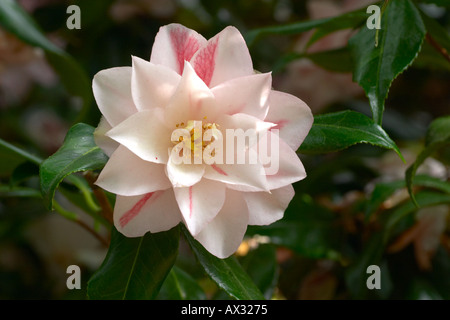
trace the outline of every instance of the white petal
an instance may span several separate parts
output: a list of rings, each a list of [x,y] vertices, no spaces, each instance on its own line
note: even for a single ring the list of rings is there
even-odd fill
[[[110,192],[125,196],[131,196],[140,195],[160,190],[164,190],[172,186],[165,173],[165,165],[145,161],[140,158],[123,146],[119,146],[117,150],[112,155],[101,172],[96,182],[97,185]]]
[[[297,150],[307,135],[313,123],[313,116],[309,107],[301,100],[295,96],[277,91],[272,91],[269,98],[269,111],[264,121],[272,122],[278,125],[272,129],[279,129],[281,138],[295,151]]]
[[[197,50],[206,44],[206,39],[198,33],[179,24],[170,24],[160,28],[158,33],[155,38],[155,41],[152,50],[150,61],[155,64],[160,64],[170,68],[180,74],[181,74],[184,66],[184,61],[190,61]]]
[[[189,187],[199,182],[202,178],[204,174],[205,170],[205,164],[181,163],[175,162],[172,155],[171,155],[167,164],[167,175],[169,179],[174,187]]]
[[[217,112],[216,102],[214,96],[211,91],[197,75],[188,61],[185,65],[181,79],[177,88],[168,105],[165,110],[166,120],[166,125],[176,127],[174,125],[192,120],[203,120],[205,117],[209,119],[214,119]]]
[[[180,209],[185,223],[191,234],[195,236],[197,234],[214,218],[223,206],[225,198],[225,184],[220,183],[205,179],[190,187],[178,188],[174,188],[175,196]]]
[[[257,146],[260,161],[264,164],[267,181],[270,190],[280,188],[303,179],[307,176],[304,167],[297,154],[292,150],[290,146],[281,139],[274,132],[268,132],[267,135],[260,139]]]
[[[98,146],[109,156],[113,155],[112,154],[117,148],[120,144],[115,141],[106,135],[107,132],[112,129],[112,127],[105,118],[105,117],[102,116],[98,125],[94,132],[94,140],[97,146]]]
[[[258,74],[236,78],[220,84],[217,86],[211,89],[222,112],[231,115],[238,113],[241,113],[251,115],[260,119],[264,119],[268,110],[268,98],[271,91],[272,78],[270,73]]]
[[[246,192],[242,194],[247,204],[249,212],[249,225],[268,225],[282,218],[287,207],[294,196],[295,193],[292,184],[278,189],[271,190],[271,193],[265,192]]]
[[[181,220],[181,214],[175,200],[174,194],[172,189],[168,189],[163,191],[159,191],[139,196],[134,196],[130,197],[117,195],[114,210],[114,224],[117,229],[127,237],[138,237],[142,236],[149,231],[154,233],[168,230],[177,225]]]
[[[195,70],[202,80],[211,88],[212,88],[226,81],[239,77],[250,75],[254,73],[252,62],[246,43],[239,31],[234,27],[229,26],[208,41],[204,47],[198,50],[192,58],[191,62]]]
[[[222,182],[227,184],[234,185],[238,188],[241,186],[245,187],[249,187],[259,191],[265,191],[269,190],[267,179],[265,175],[264,167],[260,164],[250,164],[246,162],[242,164],[217,164],[207,165],[205,168],[204,178]]]
[[[242,241],[246,231],[248,223],[248,211],[246,203],[239,192],[227,189],[226,192],[226,199],[223,207],[217,215],[195,238],[212,254],[220,258],[226,258],[233,254],[238,248]]]
[[[168,150],[174,145],[171,141],[171,136],[172,132],[164,125],[163,118],[163,114],[161,109],[157,108],[158,109],[141,111],[133,115],[123,122],[109,131],[106,135],[125,146],[131,151],[144,160],[159,163],[167,163],[168,159]]]
[[[163,66],[154,64],[137,57],[133,57],[132,76],[132,95],[136,106],[138,110],[144,110],[158,107],[163,108],[167,105],[170,98],[173,94],[180,80],[181,76],[171,69]]]
[[[137,111],[131,95],[131,77],[132,71],[131,67],[118,67],[100,71],[94,76],[93,83],[93,93],[99,108],[101,112],[111,126],[117,125]]]

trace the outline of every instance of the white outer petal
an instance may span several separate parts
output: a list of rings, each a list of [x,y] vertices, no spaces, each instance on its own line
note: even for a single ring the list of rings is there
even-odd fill
[[[220,84],[212,89],[211,90],[215,97],[220,110],[224,113],[231,115],[238,113],[241,113],[253,116],[259,119],[265,119],[268,109],[268,98],[271,91],[272,78],[270,73],[266,73],[264,74],[255,74],[236,78]]]
[[[144,160],[159,163],[167,163],[169,155],[169,149],[174,145],[171,141],[171,136],[172,132],[164,125],[163,118],[163,111],[159,108],[151,110],[140,111],[110,130],[106,135],[113,139],[126,147],[131,151]]]
[[[177,225],[181,220],[181,214],[176,203],[172,188],[162,191],[157,191],[155,193],[129,197],[117,195],[114,210],[114,225],[121,233],[128,237],[138,237],[142,236],[149,231],[154,233],[168,230]]]
[[[183,216],[184,222],[191,234],[195,236],[197,234],[216,216],[223,206],[225,199],[225,185],[221,183],[216,182],[206,179],[204,179],[192,187],[180,188],[174,188],[174,191],[177,202]]]
[[[118,67],[116,68],[106,69],[99,72],[94,76],[92,85],[94,97],[101,112],[111,126],[115,126],[137,111],[131,95],[131,77],[132,71],[131,67]]]
[[[279,129],[280,138],[286,142],[295,152],[306,137],[310,130],[314,120],[310,108],[301,100],[293,95],[273,90],[269,97],[269,111],[264,121],[272,122],[278,125],[273,129]]]
[[[242,241],[247,229],[248,221],[248,209],[241,193],[228,189],[226,191],[226,199],[223,207],[214,219],[207,225],[203,229],[195,238],[212,254],[220,258],[226,258],[233,254],[238,248]]]
[[[243,196],[247,204],[249,212],[249,225],[268,225],[282,218],[287,207],[294,196],[295,192],[291,184],[289,185],[278,189],[271,190],[271,193],[263,192],[244,192]]]
[[[97,146],[98,146],[110,157],[120,144],[112,139],[106,135],[107,132],[112,129],[112,127],[105,118],[105,117],[102,116],[98,125],[94,132],[94,140]]]
[[[132,85],[131,89],[134,102],[138,110],[143,110],[157,108],[164,108],[170,99],[179,83],[181,77],[173,70],[163,66],[154,64],[137,57],[132,57],[132,76],[131,81]]]
[[[113,193],[125,196],[134,196],[170,188],[171,184],[165,173],[165,165],[145,161],[140,158],[123,146],[119,146],[117,150],[112,155],[101,172],[96,182],[97,185],[106,190]]]

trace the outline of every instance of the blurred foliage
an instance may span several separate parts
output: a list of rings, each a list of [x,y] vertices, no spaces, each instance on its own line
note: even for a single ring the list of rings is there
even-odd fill
[[[102,298],[95,285],[116,276],[120,270],[107,265],[121,249],[131,253],[137,240],[154,246],[155,238],[169,236],[165,233],[129,241],[110,229],[110,222],[102,213],[110,211],[114,198],[93,186],[96,172],[78,173],[98,169],[105,159],[88,140],[86,147],[94,153],[95,159],[71,152],[69,139],[62,143],[71,126],[71,137],[75,139],[98,124],[100,114],[92,98],[90,82],[96,72],[106,68],[131,65],[131,54],[148,60],[155,36],[160,26],[174,22],[180,23],[210,38],[228,25],[234,25],[245,35],[256,71],[273,71],[275,89],[295,94],[310,104],[317,122],[299,153],[309,176],[295,185],[296,195],[281,220],[269,226],[249,227],[246,239],[234,257],[222,261],[209,255],[186,233],[181,232],[178,250],[173,242],[163,241],[170,254],[170,263],[156,266],[152,287],[128,291],[128,284],[115,283],[123,297],[171,299],[273,298],[278,299],[450,299],[449,163],[450,157],[448,116],[450,109],[450,3],[444,0],[393,1],[386,7],[389,25],[378,37],[387,46],[369,50],[376,31],[364,28],[367,13],[351,0],[263,0],[259,1],[189,0],[29,0],[1,0],[0,24],[0,299],[84,299],[89,285],[91,297]],[[82,266],[82,290],[66,290],[66,267],[73,263]],[[367,267],[374,264],[381,267],[381,290],[369,290],[366,285]],[[66,28],[67,7],[72,4],[81,7],[81,30]],[[39,165],[49,157],[61,166],[41,165],[41,179],[50,168],[57,171],[50,182],[39,179]],[[151,250],[138,262],[143,265],[153,257]],[[49,213],[47,205],[53,198],[55,211]],[[106,255],[109,243],[121,243],[115,247]],[[138,283],[137,276],[130,271],[129,278]],[[327,96],[325,102],[315,101],[318,96]],[[372,87],[373,69],[378,85]],[[61,165],[60,159],[70,163],[70,167]],[[336,128],[329,128],[330,121],[337,124]],[[404,163],[393,149],[405,158]],[[129,261],[123,261],[125,270]]]

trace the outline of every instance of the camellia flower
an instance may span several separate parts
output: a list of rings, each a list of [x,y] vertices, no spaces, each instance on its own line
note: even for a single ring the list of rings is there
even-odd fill
[[[103,115],[95,134],[96,143],[111,157],[98,177],[96,184],[117,195],[114,210],[114,225],[120,232],[129,237],[139,237],[149,231],[153,233],[168,230],[182,222],[193,236],[210,252],[221,259],[234,253],[242,241],[248,225],[266,225],[280,219],[294,195],[292,184],[306,177],[303,165],[295,152],[311,128],[313,117],[307,105],[296,97],[271,89],[271,73],[254,73],[251,57],[244,39],[236,28],[229,26],[208,41],[196,32],[178,24],[171,24],[161,28],[156,37],[149,62],[133,56],[132,67],[120,67],[100,71],[93,79],[93,91],[99,108]],[[241,138],[238,133],[256,133],[256,140],[247,134],[245,143],[233,142]],[[238,161],[243,154],[246,160],[256,155],[256,161]],[[263,156],[269,156],[271,163],[265,160]],[[191,162],[179,161],[189,157]]]

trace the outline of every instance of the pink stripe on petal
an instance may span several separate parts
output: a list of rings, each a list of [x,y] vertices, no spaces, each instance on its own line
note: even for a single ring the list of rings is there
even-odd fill
[[[184,66],[184,61],[190,61],[195,52],[199,49],[200,45],[197,39],[193,35],[189,36],[188,31],[180,28],[175,28],[170,31],[170,36],[173,48],[175,52],[178,66],[177,72],[180,74],[182,73]]]
[[[290,122],[287,120],[280,120],[276,122],[275,121],[276,126],[269,129],[271,130],[276,129],[280,130],[288,123]]]
[[[138,202],[119,219],[120,226],[123,228],[124,227],[134,218],[140,213],[142,209],[147,203],[151,198],[151,202],[154,202],[162,193],[162,191],[156,191],[158,192],[153,192],[145,194]]]
[[[217,45],[218,47],[219,37],[214,40],[209,42],[205,47],[201,49],[193,62],[193,67],[197,74],[204,82],[209,87],[214,72],[215,66],[215,60]]]
[[[227,176],[229,175],[223,170],[220,168],[216,166],[218,165],[212,164],[211,167],[217,172],[222,175]]]
[[[193,212],[193,206],[192,191],[192,187],[193,186],[189,187],[189,216],[191,219]]]

